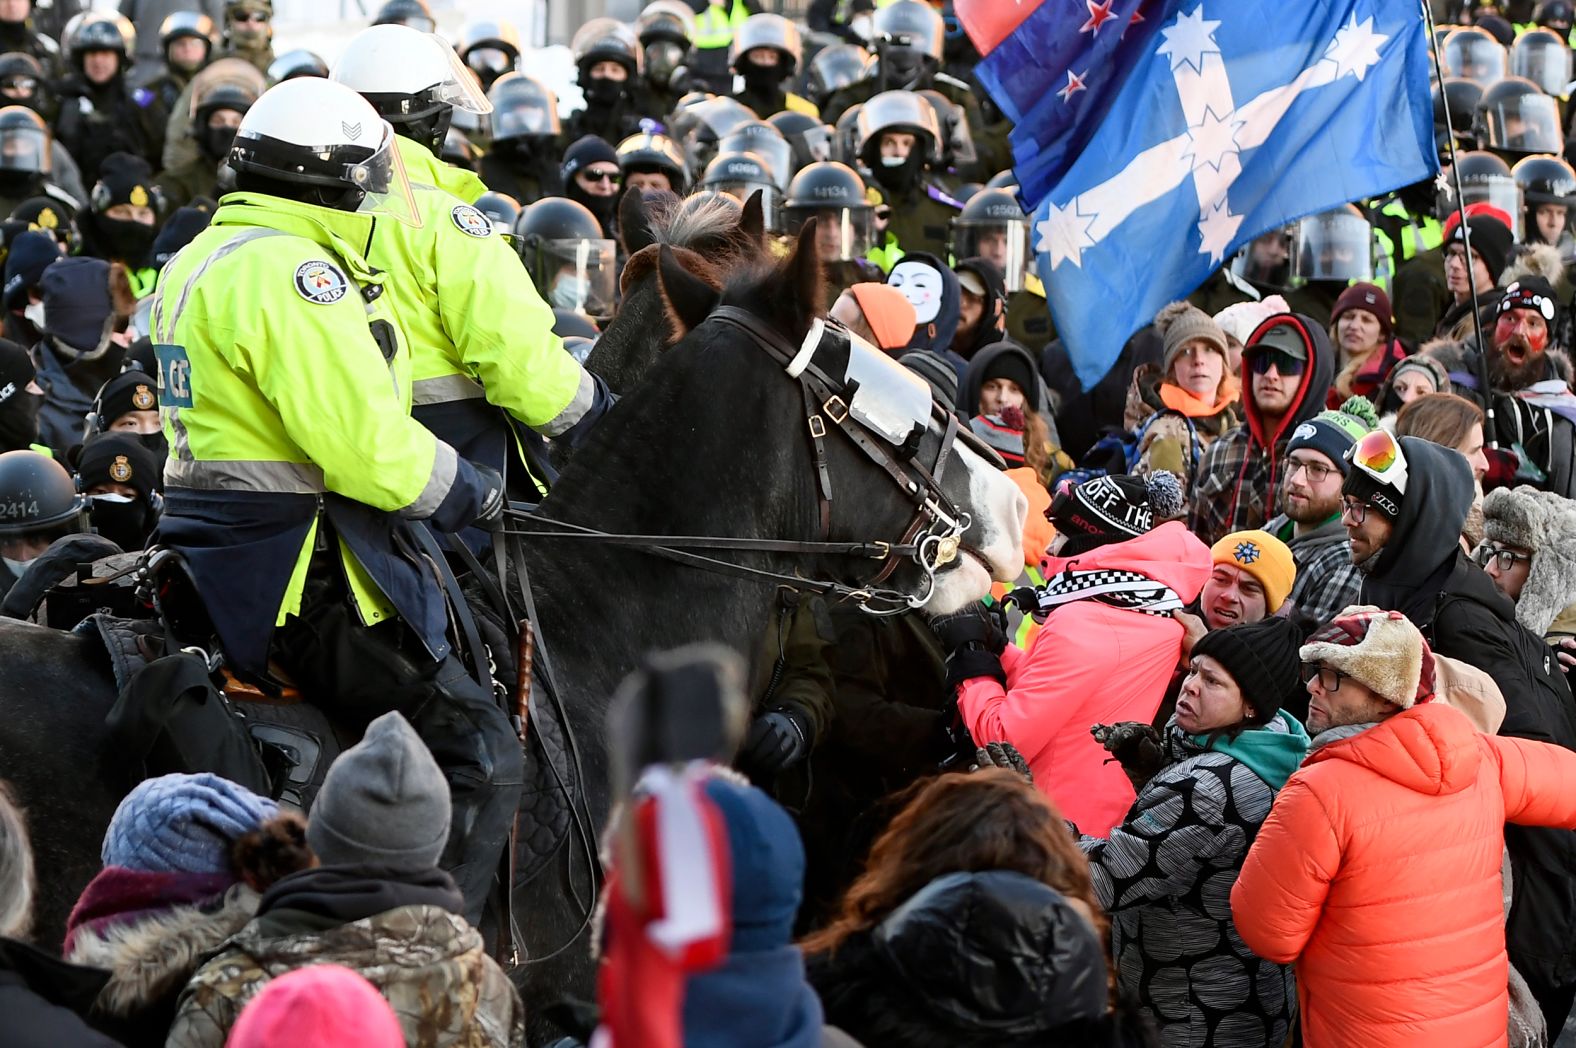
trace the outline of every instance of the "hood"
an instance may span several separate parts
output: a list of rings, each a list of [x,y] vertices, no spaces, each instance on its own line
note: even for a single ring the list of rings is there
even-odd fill
[[[1304,368],[1298,390],[1287,413],[1272,431],[1268,431],[1252,397],[1251,375],[1245,353],[1240,376],[1244,416],[1254,443],[1264,447],[1272,447],[1283,437],[1324,409],[1335,371],[1335,353],[1324,330],[1311,318],[1303,314],[1287,313],[1270,317],[1256,329],[1250,339],[1254,339],[1271,328],[1285,326],[1293,329],[1306,347],[1308,355],[1308,366]]]
[[[1401,712],[1350,737],[1318,746],[1305,761],[1309,767],[1326,760],[1342,760],[1365,767],[1386,779],[1415,792],[1433,796],[1455,794],[1475,784],[1483,757],[1477,741],[1477,730],[1463,713],[1437,702],[1427,702]]]
[[[1390,539],[1381,550],[1373,570],[1364,581],[1363,601],[1385,609],[1404,610],[1403,603],[1425,582],[1431,579],[1459,550],[1459,540],[1475,490],[1471,469],[1463,456],[1451,449],[1414,437],[1401,437],[1399,442],[1407,462],[1408,482]]]
[[[96,1001],[96,1007],[110,1015],[127,1018],[146,1008],[150,1003],[178,991],[190,979],[207,955],[244,927],[255,914],[260,896],[249,887],[239,884],[231,888],[215,905],[181,905],[131,923],[98,928],[84,928],[74,937],[68,961],[109,971],[109,980]]]
[[[971,417],[977,413],[980,394],[988,369],[1002,357],[1010,355],[1018,357],[1031,379],[1038,383],[1039,370],[1032,354],[1018,343],[1008,340],[1003,340],[979,350],[969,361],[962,380],[957,405],[962,413]],[[1025,389],[1028,410],[1038,410],[1038,389]]]
[[[1041,563],[1042,574],[1047,578],[1068,569],[1083,571],[1109,569],[1132,571],[1169,587],[1187,604],[1197,598],[1212,569],[1212,558],[1209,549],[1179,521],[1170,521],[1156,527],[1147,534],[1122,542],[1108,544],[1072,557],[1046,557]]]
[[[1189,740],[1198,747],[1226,754],[1241,762],[1272,789],[1278,791],[1302,763],[1310,748],[1310,739],[1302,724],[1294,717],[1280,710],[1268,724],[1243,731],[1234,738],[1219,737],[1211,743],[1205,736],[1188,736]]]
[[[961,290],[955,272],[935,255],[921,252],[909,252],[894,266],[886,282],[904,292],[916,309],[916,327],[909,348],[918,349],[946,350],[951,348],[960,317]]]
[[[693,974],[685,982],[682,1021],[685,1048],[733,1048],[740,1043],[740,1031],[751,1031],[747,1043],[760,1048],[816,1048],[820,1043],[824,1014],[818,997],[805,980],[804,958],[797,947],[785,945],[771,950],[730,954],[720,966]]]

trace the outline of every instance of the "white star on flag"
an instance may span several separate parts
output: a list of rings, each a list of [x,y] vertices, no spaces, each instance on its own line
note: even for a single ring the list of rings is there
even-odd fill
[[[1071,95],[1079,91],[1087,90],[1084,79],[1087,75],[1087,71],[1082,75],[1075,74],[1069,69],[1067,73],[1068,83],[1061,89],[1056,92],[1065,103],[1070,101]]]
[[[1243,220],[1243,216],[1230,214],[1227,200],[1223,198],[1211,205],[1201,217],[1198,228],[1203,240],[1198,252],[1210,255],[1212,262],[1221,263],[1225,251],[1229,246]]]
[[[1214,32],[1222,23],[1218,20],[1204,20],[1201,4],[1190,14],[1183,14],[1170,26],[1161,30],[1164,41],[1157,49],[1157,53],[1169,55],[1173,74],[1183,66],[1190,66],[1202,74],[1204,56],[1211,53],[1218,54],[1219,48],[1213,37]]]
[[[1097,241],[1089,234],[1089,229],[1097,216],[1084,216],[1077,213],[1077,200],[1064,207],[1050,203],[1046,218],[1037,223],[1036,230],[1040,237],[1040,250],[1050,253],[1052,270],[1064,259],[1081,268],[1081,251],[1095,245]]]
[[[1337,65],[1336,79],[1351,73],[1361,82],[1369,69],[1380,61],[1379,46],[1389,39],[1387,35],[1373,32],[1374,19],[1372,15],[1359,25],[1354,14],[1350,18],[1348,24],[1339,30],[1325,53],[1325,59],[1335,61]]]
[[[1241,152],[1236,140],[1236,133],[1246,124],[1232,109],[1223,116],[1217,116],[1212,107],[1206,106],[1203,120],[1198,124],[1188,128],[1191,144],[1189,150],[1183,156],[1192,160],[1192,168],[1196,171],[1206,165],[1219,172],[1226,158]]]

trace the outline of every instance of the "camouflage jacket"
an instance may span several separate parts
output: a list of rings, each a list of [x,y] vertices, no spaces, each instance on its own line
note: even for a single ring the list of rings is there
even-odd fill
[[[242,1008],[270,979],[310,964],[332,963],[349,967],[370,981],[392,1005],[410,1048],[524,1048],[524,1007],[517,992],[499,965],[485,954],[480,934],[461,917],[433,905],[404,905],[359,921],[313,929],[308,916],[299,931],[281,936],[268,932],[280,922],[256,918],[227,942],[221,952],[199,970],[182,994],[167,1048],[221,1048]]]

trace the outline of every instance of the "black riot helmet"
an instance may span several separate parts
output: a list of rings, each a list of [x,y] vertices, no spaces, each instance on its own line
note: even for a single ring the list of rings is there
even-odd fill
[[[836,92],[868,78],[874,73],[874,58],[866,49],[856,44],[846,43],[823,48],[809,60],[806,71],[805,90],[809,98],[820,108],[824,108]]]
[[[437,27],[436,20],[425,0],[388,0],[379,9],[373,21],[372,25],[395,24],[403,25],[424,33],[434,33]]]
[[[679,90],[687,79],[685,70],[694,30],[695,14],[684,0],[654,0],[642,10],[635,23],[635,31],[643,52],[645,75],[650,82],[663,89]]]
[[[486,19],[468,22],[461,28],[456,49],[465,65],[477,75],[484,89],[489,88],[493,82],[505,73],[516,69],[523,49],[518,29],[510,21]]]
[[[879,62],[878,73],[881,90],[914,89],[928,86],[940,65],[943,52],[944,25],[941,15],[933,8],[920,0],[898,0],[876,11],[873,21],[873,34]]]
[[[53,532],[64,534],[88,531],[88,500],[78,492],[75,483],[64,467],[48,456],[27,449],[0,453],[0,539]]]
[[[120,70],[123,74],[130,63],[130,56],[135,48],[136,34],[131,22],[121,15],[99,11],[84,11],[71,19],[67,24],[62,35],[62,43],[68,63],[78,72],[83,72],[83,57],[86,53],[98,51],[114,51],[120,57]]]
[[[1448,77],[1437,84],[1433,94],[1436,137],[1442,142],[1447,126],[1454,134],[1458,147],[1472,148],[1472,132],[1477,106],[1483,94],[1483,87],[1474,81],[1456,77]]]
[[[573,310],[598,319],[612,315],[616,282],[615,243],[605,236],[597,219],[584,205],[563,197],[545,197],[524,208],[514,226],[516,247],[539,292],[553,307]]]
[[[307,49],[294,49],[277,56],[267,69],[267,77],[270,84],[277,84],[289,80],[304,77],[314,77],[327,78],[330,73],[329,67],[319,55]]]
[[[1030,219],[1021,208],[1013,190],[992,188],[978,190],[967,200],[959,214],[952,221],[952,254],[956,258],[982,257],[994,264],[1003,275],[1007,292],[1022,290],[1033,260],[1030,248]]]
[[[1569,0],[1544,0],[1535,9],[1533,20],[1539,25],[1559,33],[1563,38],[1567,38],[1576,22],[1576,5]]]
[[[512,235],[513,229],[522,209],[520,202],[513,197],[503,193],[489,191],[476,199],[474,206],[491,220],[495,233]]]
[[[556,95],[541,82],[520,72],[511,72],[498,77],[487,94],[492,106],[492,141],[495,145],[520,140],[536,140],[556,137],[562,132]]]
[[[677,145],[667,135],[647,130],[628,137],[619,143],[616,150],[619,168],[627,184],[630,173],[659,172],[667,177],[672,191],[683,197],[688,188],[688,173],[683,155]]]
[[[0,99],[8,105],[13,104],[24,105],[37,109],[45,104],[49,80],[40,62],[33,55],[23,52],[7,52],[0,55],[0,86],[16,92],[24,93],[25,97],[14,97],[7,95]]]
[[[211,84],[202,93],[192,97],[195,108],[191,132],[208,158],[216,163],[226,158],[232,146],[235,132],[233,128],[209,128],[208,123],[213,114],[221,110],[230,110],[244,117],[259,96],[243,85],[234,82],[221,81]]]
[[[810,163],[832,159],[831,130],[817,118],[805,113],[789,110],[784,110],[770,116],[766,122],[777,130],[790,146],[795,171]]]
[[[1441,50],[1444,66],[1443,73],[1448,76],[1458,76],[1473,80],[1486,87],[1506,74],[1508,67],[1508,57],[1505,48],[1486,30],[1474,25],[1453,30],[1446,37]]]
[[[796,236],[808,218],[817,218],[816,240],[818,253],[823,262],[861,258],[871,246],[874,209],[867,196],[864,182],[852,168],[836,162],[822,162],[809,165],[798,173],[789,187],[783,210],[784,232]]]
[[[1559,157],[1544,155],[1533,155],[1520,160],[1512,170],[1512,177],[1521,190],[1525,204],[1524,228],[1527,240],[1557,244],[1560,238],[1558,233],[1551,239],[1543,235],[1539,218],[1539,211],[1552,206],[1563,209],[1565,214],[1560,234],[1571,228],[1571,210],[1576,207],[1576,170]]]
[[[765,229],[775,232],[779,227],[778,217],[781,204],[781,192],[769,167],[763,159],[753,153],[743,152],[728,152],[717,155],[706,168],[701,182],[702,188],[715,193],[725,193],[744,203],[753,195],[760,194]]]
[[[51,141],[49,132],[40,115],[25,106],[11,105],[0,109],[0,172],[18,175],[35,175],[48,174],[51,169]]]
[[[169,46],[177,40],[187,38],[203,40],[207,46],[204,57],[204,61],[211,57],[213,48],[218,38],[218,30],[213,20],[206,14],[196,11],[176,11],[167,16],[160,25],[159,34],[160,49],[168,61]]]
[[[1459,209],[1454,187],[1459,179],[1462,191],[1461,207],[1477,203],[1487,203],[1499,209],[1511,218],[1514,233],[1519,240],[1522,234],[1522,206],[1521,191],[1512,175],[1509,165],[1499,156],[1487,151],[1472,151],[1458,155],[1456,164],[1450,175],[1443,179],[1436,206],[1438,217],[1445,218]]]
[[[766,161],[774,176],[779,189],[785,190],[796,171],[793,150],[775,126],[767,122],[757,120],[741,123],[718,141],[718,152],[751,152]]]
[[[774,73],[780,74],[779,80],[795,75],[801,60],[803,49],[802,40],[797,26],[787,18],[775,13],[757,13],[749,16],[734,34],[730,47],[730,66],[743,76],[746,69],[739,64],[747,53],[758,48],[768,48],[777,52],[779,57]]]
[[[630,79],[637,77],[641,71],[642,48],[633,28],[611,17],[598,17],[587,22],[572,36],[571,49],[581,84],[585,83],[589,77],[589,69],[600,62],[611,61],[622,65]]]
[[[1536,153],[1559,153],[1564,145],[1557,102],[1531,81],[1520,77],[1504,77],[1485,90],[1476,108],[1473,128],[1479,147],[1512,159]]]
[[[1523,33],[1512,45],[1510,53],[1510,67],[1512,75],[1527,78],[1535,83],[1550,97],[1562,98],[1567,95],[1572,76],[1572,51],[1566,39],[1549,29],[1537,28]]]

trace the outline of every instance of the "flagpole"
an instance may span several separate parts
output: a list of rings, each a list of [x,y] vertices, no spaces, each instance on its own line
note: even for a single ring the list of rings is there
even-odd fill
[[[1493,397],[1488,375],[1487,348],[1481,324],[1479,300],[1473,273],[1471,235],[1467,222],[1462,186],[1457,163],[1455,138],[1447,99],[1444,93],[1445,70],[1436,36],[1436,29],[1429,0],[1420,0],[1430,47],[1434,57],[1447,132],[1447,150],[1451,166],[1451,175],[1454,187],[1458,218],[1467,254],[1465,261],[1471,299],[1473,327],[1477,343],[1478,376],[1485,412],[1484,436],[1489,447],[1498,447],[1495,437]]]

